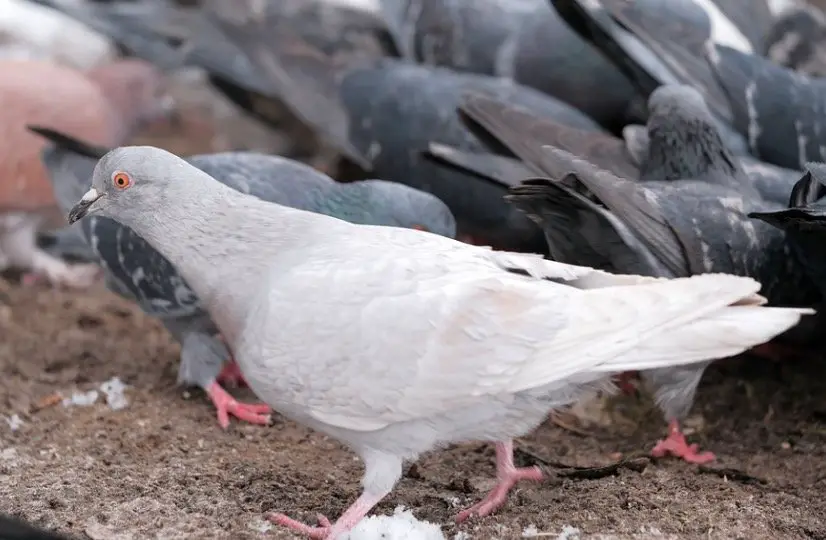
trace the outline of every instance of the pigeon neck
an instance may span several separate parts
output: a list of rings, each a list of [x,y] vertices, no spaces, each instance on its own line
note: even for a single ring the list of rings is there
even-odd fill
[[[680,131],[656,127],[650,130],[649,161],[647,169],[657,176],[656,180],[676,180],[700,177],[713,170],[729,174],[735,173],[734,162],[718,134],[714,133],[712,127],[702,123],[692,124],[686,122]]]
[[[232,343],[238,329],[233,326],[244,320],[251,303],[261,291],[260,283],[281,251],[289,251],[290,240],[299,236],[290,232],[296,229],[294,216],[286,216],[282,219],[281,213],[292,210],[243,195],[221,184],[214,191],[194,197],[174,197],[181,203],[167,206],[164,212],[153,212],[149,219],[142,218],[135,230],[172,263],[197,295],[228,342]]]

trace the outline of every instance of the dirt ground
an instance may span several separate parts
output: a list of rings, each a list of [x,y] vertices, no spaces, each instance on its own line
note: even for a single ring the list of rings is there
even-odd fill
[[[212,407],[201,391],[179,389],[175,383],[179,349],[158,323],[100,286],[85,292],[57,291],[44,286],[21,287],[12,278],[0,281],[0,416],[14,421],[0,422],[0,510],[82,538],[113,540],[147,538],[293,538],[289,532],[269,527],[261,518],[271,510],[312,521],[318,511],[335,518],[358,495],[361,465],[355,456],[331,440],[277,417],[272,427],[249,426],[235,420],[226,432],[218,427]],[[517,444],[522,462],[542,460],[550,478],[544,484],[519,486],[504,509],[491,517],[457,528],[451,518],[460,508],[479,499],[490,485],[494,472],[492,447],[476,443],[427,455],[408,471],[396,490],[374,512],[388,514],[401,504],[413,510],[418,518],[442,524],[448,539],[463,531],[473,538],[518,538],[528,529],[556,539],[566,526],[580,530],[580,538],[826,538],[826,380],[823,360],[772,362],[750,358],[721,362],[706,373],[691,422],[691,439],[717,454],[719,460],[707,469],[671,460],[638,459],[623,467],[582,471],[577,468],[609,466],[619,458],[646,452],[666,429],[648,397],[616,397],[587,423],[572,425],[570,418],[548,423]],[[195,110],[182,123],[187,135],[163,129],[143,139],[185,153],[235,147],[233,141],[219,140],[197,120],[203,110]],[[94,389],[115,376],[127,384],[127,407],[113,411],[102,397],[92,406],[63,406],[57,397]],[[260,146],[277,149],[282,142],[257,140]],[[254,399],[248,390],[234,391],[244,400]]]

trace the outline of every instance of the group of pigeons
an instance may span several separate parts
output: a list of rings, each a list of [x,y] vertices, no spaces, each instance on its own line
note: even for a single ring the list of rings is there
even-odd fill
[[[57,251],[71,246],[103,270],[108,287],[159,319],[181,344],[179,382],[205,389],[224,428],[232,417],[267,425],[271,409],[336,438],[357,452],[365,463],[364,492],[339,519],[308,526],[276,513],[271,520],[315,538],[334,538],[359,522],[398,482],[403,461],[449,443],[480,439],[496,443],[497,485],[484,500],[457,515],[459,521],[492,514],[519,480],[541,480],[539,469],[514,467],[512,439],[533,430],[550,412],[575,402],[587,391],[612,389],[612,377],[637,371],[650,384],[670,428],[652,452],[703,464],[715,456],[687,443],[680,430],[705,367],[713,360],[743,353],[783,334],[797,346],[818,336],[815,313],[826,287],[826,192],[826,83],[819,81],[826,17],[812,6],[762,0],[383,0],[352,5],[330,0],[205,0],[186,8],[161,0],[108,1],[32,0],[68,15],[116,42],[123,52],[163,72],[190,65],[204,69],[214,87],[259,120],[279,126],[286,111],[314,132],[318,145],[342,155],[339,181],[292,159],[241,151],[180,157],[154,147],[121,147],[129,130],[115,130],[106,146],[45,122],[28,122],[28,130],[49,142],[39,154],[60,210],[75,226],[54,237]],[[43,245],[28,260],[53,281],[85,287],[89,267],[43,265]],[[151,84],[151,90],[123,101],[130,124],[169,108]],[[241,380],[266,404],[238,403],[222,386]]]

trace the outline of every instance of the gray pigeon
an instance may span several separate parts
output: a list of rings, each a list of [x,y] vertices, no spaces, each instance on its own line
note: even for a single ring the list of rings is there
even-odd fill
[[[582,111],[608,129],[619,128],[626,120],[629,106],[637,94],[626,77],[596,49],[571,30],[546,0],[475,0],[471,2],[457,2],[449,0],[379,0],[380,5],[399,49],[409,61],[450,68],[457,71],[505,77],[553,96]]]
[[[716,75],[728,98],[733,115],[733,127],[746,137],[751,153],[763,160],[782,167],[801,169],[809,161],[826,160],[826,80],[811,78],[776,65],[764,58],[746,54],[727,47],[717,46],[709,53],[709,59]]]
[[[788,208],[769,212],[754,212],[748,215],[766,222],[784,231],[797,257],[812,279],[820,288],[822,294],[826,295],[826,232],[826,171],[826,163],[808,163],[802,176],[791,192]]]
[[[69,213],[70,223],[87,216],[109,217],[136,231],[174,264],[201,298],[235,355],[240,369],[255,393],[284,415],[345,443],[361,457],[365,465],[362,494],[333,524],[321,517],[319,527],[308,526],[277,513],[269,519],[315,538],[335,538],[350,529],[390,493],[401,476],[403,463],[435,448],[457,442],[478,440],[496,442],[498,484],[483,501],[458,514],[458,521],[489,514],[505,503],[508,491],[519,481],[541,479],[539,468],[515,468],[512,440],[538,426],[554,408],[574,402],[582,391],[605,387],[612,372],[689,364],[735,354],[786,330],[811,310],[764,307],[754,279],[718,274],[672,280],[616,275],[550,261],[536,255],[495,251],[416,230],[359,225],[267,202],[229,188],[174,155],[153,147],[126,147],[109,152],[96,166],[91,186]]]
[[[727,99],[706,59],[706,50],[716,42],[723,42],[749,52],[753,50],[751,45],[724,16],[711,18],[709,12],[693,0],[639,0],[632,2],[621,0],[550,0],[560,14],[582,37],[594,44],[627,74],[645,99],[660,85],[683,84],[691,86],[700,91],[713,115],[717,126],[727,146],[738,155],[748,154],[748,147],[743,136],[730,125],[732,115]],[[711,2],[703,2],[707,9]]]
[[[719,272],[752,277],[763,283],[762,293],[774,305],[804,306],[820,303],[820,293],[793,257],[782,233],[747,217],[748,211],[776,208],[734,187],[692,179],[640,182],[621,179],[559,149],[545,147],[547,167],[550,171],[567,170],[567,174],[558,181],[536,180],[512,189],[508,199],[543,227],[555,260],[590,266],[612,272],[672,278]],[[656,445],[651,454],[659,456],[669,453],[691,462],[703,463],[715,459],[711,452],[698,452],[698,445],[688,445],[680,429],[680,422],[688,413],[707,362],[688,366],[670,367],[641,372],[641,377],[652,385],[656,400],[670,425],[668,438]]]
[[[219,425],[227,428],[230,414],[248,422],[263,423],[267,421],[266,408],[236,402],[221,386],[221,382],[231,382],[235,379],[233,363],[222,370],[230,354],[215,336],[217,331],[199,299],[173,265],[133,231],[109,219],[97,217],[83,222],[81,232],[106,272],[106,283],[113,291],[137,302],[145,312],[160,319],[182,346],[178,383],[203,388],[218,410]],[[375,180],[341,184],[305,165],[285,158],[238,152],[201,155],[188,158],[189,162],[211,174],[230,187],[266,200],[359,223],[419,228],[452,237],[455,233],[455,221],[446,206],[433,196],[399,184]],[[41,128],[29,128],[57,143],[43,151],[43,161],[50,175],[59,204],[67,212],[86,187],[98,158],[107,151],[60,133]]]
[[[710,119],[710,114],[696,90],[682,85],[661,86],[652,93],[649,106],[651,112],[647,126],[629,125],[623,130],[624,140],[605,133],[581,130],[533,114],[528,110],[500,99],[472,93],[465,95],[460,108],[470,130],[494,152],[503,149],[517,158],[501,155],[465,152],[445,145],[431,145],[425,155],[442,163],[511,188],[530,176],[562,177],[569,171],[562,169],[552,171],[541,146],[547,145],[562,149],[624,179],[659,180],[690,178],[736,187],[773,203],[785,204],[789,191],[800,176],[799,172],[772,166],[749,156],[734,156],[726,149]]]

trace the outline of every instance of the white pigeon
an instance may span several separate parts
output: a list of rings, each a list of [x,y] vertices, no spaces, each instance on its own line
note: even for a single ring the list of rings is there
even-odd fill
[[[538,468],[515,468],[511,441],[538,426],[552,409],[574,402],[583,391],[605,387],[613,373],[693,363],[738,354],[785,331],[813,310],[763,307],[758,281],[715,273],[671,280],[608,273],[546,260],[537,255],[497,252],[421,231],[351,224],[338,219],[269,203],[231,189],[171,153],[152,147],[123,147],[106,154],[96,166],[91,187],[69,214],[70,223],[91,214],[109,217],[134,230],[174,264],[206,306],[230,347],[250,388],[279,413],[343,441],[364,460],[363,493],[333,525],[325,517],[313,528],[276,513],[270,519],[316,538],[335,538],[354,527],[392,489],[401,476],[403,460],[454,442],[478,440],[496,442],[497,486],[479,503],[460,513],[457,519],[488,515],[504,503],[509,489],[522,479],[539,480]]]

